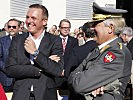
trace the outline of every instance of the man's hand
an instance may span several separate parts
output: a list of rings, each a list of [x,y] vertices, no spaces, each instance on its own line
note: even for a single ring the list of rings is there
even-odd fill
[[[101,87],[91,92],[91,94],[95,97],[100,94],[104,94],[103,90],[104,92],[104,87]]]
[[[50,59],[57,62],[57,64],[60,60],[60,57],[56,55],[53,55],[49,56]],[[64,76],[64,70],[63,70],[60,76]]]
[[[37,50],[36,47],[36,46],[33,40],[29,37],[25,40],[24,47],[25,49],[28,53],[33,54],[35,53],[33,52]]]
[[[64,68],[61,74],[62,78],[64,75],[64,70],[65,72]]]
[[[58,63],[60,61],[60,57],[56,55],[53,55],[49,56],[50,59],[56,61]]]

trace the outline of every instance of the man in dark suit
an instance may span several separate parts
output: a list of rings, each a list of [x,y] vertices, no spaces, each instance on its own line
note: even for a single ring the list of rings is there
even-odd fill
[[[70,33],[71,24],[69,20],[68,19],[64,19],[60,21],[59,26],[60,32],[60,36],[62,40],[62,45],[64,41],[66,43],[64,47],[63,46],[64,52],[64,68],[65,70],[65,65],[66,67],[68,61],[70,57],[70,54],[73,48],[77,46],[78,46],[78,40],[75,38],[69,35]],[[63,40],[64,39],[66,40]]]
[[[131,27],[124,27],[120,35],[120,36],[127,47],[130,51],[132,55],[132,61],[133,59],[133,31]]]
[[[78,40],[75,38],[69,35],[70,33],[71,24],[69,20],[68,19],[64,19],[62,20],[61,20],[59,24],[60,35],[61,41],[62,39],[63,52],[64,56],[63,54],[64,62],[64,70],[68,69],[67,68],[66,66],[70,57],[71,52],[74,47],[78,46]],[[62,93],[63,92],[67,92],[65,91],[64,90],[67,90],[68,89],[66,80],[65,82],[63,82],[59,88],[62,89],[63,89]],[[61,93],[61,89],[60,92]],[[64,93],[66,94],[68,93]]]
[[[125,44],[131,53],[132,56],[132,62],[133,62],[133,31],[131,27],[124,27],[120,35],[120,36]],[[131,83],[133,84],[133,74],[131,74]],[[131,71],[133,73],[133,66]],[[133,63],[132,64],[133,64]]]
[[[73,71],[70,75],[68,80],[76,92],[82,94],[86,99],[87,100],[123,100],[125,90],[131,74],[131,65],[132,61],[130,52],[129,51],[126,46],[123,45],[117,35],[120,34],[121,30],[125,25],[125,21],[122,17],[122,16],[117,14],[128,12],[125,10],[119,10],[111,8],[107,9],[108,8],[102,8],[97,5],[94,2],[94,9],[96,16],[94,16],[94,26],[96,33],[96,41],[99,45],[98,48],[97,48],[90,53],[89,54],[85,60],[78,66],[78,68]],[[104,86],[104,94],[95,96],[97,95],[92,96],[91,93],[96,89],[103,86]]]
[[[17,35],[19,31],[20,23],[20,21],[16,19],[12,18],[14,19],[10,19],[7,23],[8,28],[9,32],[9,35],[7,36],[1,37],[0,40],[0,81],[2,84],[5,91],[6,92],[10,92],[12,91],[13,83],[12,84],[13,79],[6,76],[6,74],[5,74],[3,69],[5,68],[5,64],[8,57],[9,49],[12,38],[12,37]]]
[[[9,35],[8,26],[8,22],[6,22],[3,29],[0,31],[0,37],[6,36]]]
[[[72,52],[70,56],[70,58],[66,66],[67,69],[65,71],[65,78],[67,79],[69,76],[70,72],[74,71],[82,62],[93,49],[97,47],[97,44],[94,39],[95,35],[94,31],[92,30],[91,29],[92,25],[91,27],[91,22],[90,24],[86,23],[82,26],[84,27],[82,28],[85,35],[85,38],[84,36],[86,43],[84,45],[77,47],[73,48]],[[75,90],[70,90],[69,100],[75,100],[73,99],[78,100],[85,100],[85,98],[81,95],[80,95],[75,92],[73,91]]]
[[[83,31],[85,36],[84,39],[86,41],[84,45],[73,48],[73,51],[72,49],[71,54],[68,62],[66,66],[67,69],[65,71],[65,77],[69,78],[68,77],[71,71],[74,71],[78,66],[87,56],[93,49],[97,47],[97,44],[94,39],[95,39],[95,33],[91,28],[92,26],[91,25],[93,24],[89,23],[85,23],[83,26]]]
[[[34,5],[30,5],[26,15],[26,20],[25,20],[28,31],[27,33],[18,35],[14,37],[11,43],[9,54],[9,57],[6,66],[6,72],[8,76],[15,78],[15,83],[14,83],[12,100],[57,100],[57,92],[55,87],[56,83],[55,78],[58,77],[62,76],[64,62],[63,61],[63,51],[61,42],[60,38],[51,34],[46,32],[45,29],[48,19],[48,11],[43,5],[37,4],[32,4]],[[52,55],[58,55],[60,58],[60,60],[56,62],[56,61],[51,60],[50,56]]]

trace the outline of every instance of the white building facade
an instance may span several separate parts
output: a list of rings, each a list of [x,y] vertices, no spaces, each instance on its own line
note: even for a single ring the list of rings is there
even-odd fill
[[[79,27],[83,25],[86,22],[90,20],[90,16],[92,15],[88,15],[88,19],[87,16],[87,9],[85,9],[88,3],[88,7],[90,7],[90,2],[93,1],[93,0],[80,0],[82,1],[76,0],[45,0],[40,0],[42,1],[41,3],[48,9],[49,13],[48,25],[48,29],[53,25],[57,25],[58,27],[60,20],[67,18],[68,19],[69,19],[72,25],[71,30],[72,33],[74,29]],[[3,28],[5,23],[11,18],[16,18],[20,20],[25,21],[25,15],[23,16],[12,16],[16,13],[18,13],[18,15],[21,15],[21,12],[26,9],[23,9],[21,4],[21,6],[20,6],[16,4],[19,9],[20,12],[18,12],[14,11],[14,14],[13,12],[14,8],[12,6],[12,1],[20,2],[24,1],[23,2],[31,1],[29,0],[5,0],[1,2],[0,7],[0,29]],[[96,2],[101,6],[103,7],[106,6],[116,6],[116,0],[94,0]],[[73,12],[77,10],[71,10],[75,7],[77,7],[79,9],[78,12]],[[70,15],[74,13],[74,15],[72,16]],[[37,1],[35,0],[30,0],[33,1]],[[73,7],[71,9],[70,5],[71,6]],[[91,11],[91,9],[88,9],[89,12],[89,10]],[[20,3],[23,4],[24,6],[24,3]],[[74,5],[71,5],[72,3]],[[84,8],[82,7],[83,5],[84,7]],[[86,12],[86,16],[85,14]],[[89,13],[91,14],[93,13]]]

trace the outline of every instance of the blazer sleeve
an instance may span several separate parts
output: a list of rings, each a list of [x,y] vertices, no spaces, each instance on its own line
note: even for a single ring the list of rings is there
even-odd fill
[[[61,74],[63,70],[64,63],[63,56],[63,51],[61,39],[58,37],[54,38],[51,38],[51,41],[53,41],[49,43],[52,43],[52,47],[50,51],[51,52],[50,55],[56,55],[60,57],[60,61],[58,63],[52,60],[42,52],[40,51],[41,52],[37,55],[37,59],[35,61],[43,71],[48,73],[54,76],[61,76]]]
[[[70,57],[67,64],[66,65],[65,73],[65,77],[68,78],[70,74],[70,72],[71,72],[78,67],[79,63],[77,53],[76,54],[75,49],[73,49],[71,53]]]
[[[5,65],[3,56],[3,52],[1,38],[0,41],[0,69],[2,72]]]
[[[46,74],[50,74],[56,76],[60,76],[63,69],[63,63],[64,65],[63,61],[62,54],[63,51],[61,46],[61,42],[58,38],[54,40],[53,41],[52,45],[48,45],[50,49],[51,55],[56,54],[61,57],[61,59],[57,64],[56,62],[51,60],[50,58],[49,60],[49,56],[44,54],[45,50],[41,50],[37,56],[36,60],[34,62],[36,63],[33,65],[31,64],[29,58],[25,58],[23,62],[23,63],[19,61],[18,63],[18,52],[21,53],[18,49],[18,47],[19,47],[17,43],[19,42],[17,41],[23,41],[21,40],[17,39],[21,37],[15,37],[17,38],[13,38],[13,40],[12,40],[9,52],[9,56],[6,66],[6,74],[11,77],[18,78],[29,78],[27,77],[31,78],[34,77],[32,78],[40,77],[41,74]],[[42,70],[42,71],[40,74],[40,70]]]
[[[31,64],[29,58],[24,59],[23,63],[20,63],[18,60],[18,58],[20,57],[24,57],[20,55],[22,55],[22,51],[21,53],[18,48],[21,46],[22,46],[24,45],[19,45],[19,47],[17,43],[18,43],[22,40],[18,38],[22,38],[20,37],[14,37],[11,42],[11,44],[9,50],[9,54],[6,64],[4,71],[6,72],[6,75],[10,76],[8,77],[17,78],[29,78],[40,77],[39,69],[40,71],[40,69]],[[19,55],[18,57],[18,52],[19,54]]]
[[[78,39],[75,39],[75,46],[73,47],[79,46]]]
[[[98,88],[114,81],[122,76],[123,72],[124,65],[125,61],[125,55],[123,52],[119,50],[111,50],[112,54],[114,54],[116,58],[112,61],[107,63],[108,62],[104,62],[104,58],[105,56],[109,51],[104,52],[101,56],[96,62],[94,59],[94,62],[89,61],[89,63],[87,60],[89,56],[82,62],[76,70],[71,73],[69,79],[68,78],[69,85],[70,83],[75,90],[77,92],[82,94],[83,93],[87,93]],[[130,55],[126,55],[127,56],[129,56],[128,60],[129,62],[129,66],[131,65],[130,61],[131,57]]]

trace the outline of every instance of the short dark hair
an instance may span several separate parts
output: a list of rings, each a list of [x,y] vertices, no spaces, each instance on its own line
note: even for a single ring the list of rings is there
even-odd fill
[[[60,27],[62,26],[60,25],[64,22],[68,22],[71,29],[71,24],[69,20],[68,19],[64,19],[60,21],[59,26]]]
[[[82,28],[83,32],[85,33],[85,37],[90,38],[96,37],[95,36],[95,32],[96,31],[92,30],[91,29],[93,25],[93,23],[88,23],[88,22],[84,24]]]
[[[48,20],[48,16],[49,16],[47,8],[45,6],[38,4],[33,4],[28,7],[30,8],[35,8],[42,9],[42,12],[43,16],[47,18]]]

